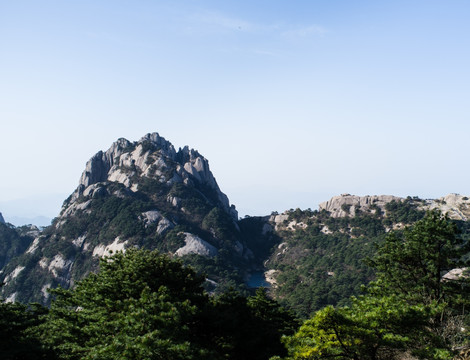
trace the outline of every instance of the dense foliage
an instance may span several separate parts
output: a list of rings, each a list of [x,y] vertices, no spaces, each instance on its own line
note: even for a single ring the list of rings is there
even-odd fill
[[[374,270],[363,261],[377,252],[375,245],[383,243],[387,233],[391,228],[391,224],[409,224],[424,216],[424,211],[418,210],[419,200],[408,198],[401,202],[393,201],[387,204],[385,214],[376,206],[372,205],[367,210],[355,209],[355,216],[334,218],[327,211],[291,210],[286,223],[292,222],[303,225],[290,229],[285,227],[278,231],[283,243],[274,251],[267,266],[278,271],[277,281],[278,285],[274,290],[274,294],[284,306],[294,310],[301,317],[307,318],[315,311],[329,305],[350,305],[350,296],[360,294],[362,285],[374,279]],[[350,211],[345,206],[343,211]]]
[[[378,360],[407,358],[424,359],[451,359],[459,352],[470,347],[469,319],[466,313],[470,300],[470,280],[467,275],[469,246],[465,236],[461,236],[457,224],[435,210],[402,231],[389,232],[367,263],[376,271],[375,279],[366,286],[362,295],[351,297],[348,305],[336,307],[328,305],[317,311],[296,330],[297,324],[292,315],[267,296],[266,291],[260,288],[254,296],[246,297],[235,291],[227,291],[216,296],[209,296],[203,287],[206,279],[182,263],[153,251],[132,249],[101,260],[99,273],[91,274],[70,290],[61,289],[51,290],[55,297],[49,310],[38,305],[0,304],[1,327],[0,355],[5,359],[203,359],[265,359],[308,360],[332,358],[358,360]]]
[[[0,302],[0,358],[3,360],[26,360],[49,359],[54,359],[54,352],[43,348],[39,337],[35,331],[44,320],[43,315],[48,311],[36,303],[29,306],[29,307],[19,303],[8,303]]]
[[[56,297],[44,322],[39,328],[43,344],[54,351],[59,359],[258,359],[266,359],[285,350],[280,341],[282,334],[292,333],[295,326],[293,318],[275,302],[267,298],[263,291],[259,291],[255,296],[246,298],[233,292],[210,298],[201,287],[205,279],[180,262],[154,252],[130,249],[126,254],[120,253],[101,262],[101,271],[97,274],[92,274],[82,281],[72,290],[57,289],[53,291]]]
[[[421,220],[401,233],[391,232],[370,262],[377,272],[377,280],[369,284],[364,295],[352,299],[351,306],[335,308],[329,306],[315,313],[311,319],[306,321],[295,335],[285,339],[289,352],[287,359],[322,359],[331,357],[335,358],[361,360],[395,359],[403,356],[406,352],[418,358],[427,359],[451,359],[455,353],[469,345],[470,338],[467,328],[469,320],[464,310],[470,299],[470,280],[467,276],[453,277],[446,276],[451,269],[465,269],[469,266],[463,259],[468,250],[467,246],[457,234],[456,224],[436,211],[429,213]]]

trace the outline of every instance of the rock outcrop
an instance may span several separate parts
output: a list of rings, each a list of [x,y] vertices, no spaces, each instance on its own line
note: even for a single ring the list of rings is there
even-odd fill
[[[239,217],[234,205],[230,205],[228,197],[221,191],[209,167],[208,161],[195,150],[186,146],[177,152],[172,144],[156,133],[146,135],[136,142],[131,142],[122,138],[113,143],[107,151],[100,151],[88,161],[80,179],[79,185],[68,201],[65,202],[61,214],[69,215],[71,207],[81,196],[98,197],[105,195],[105,190],[99,185],[108,182],[117,182],[134,192],[138,191],[142,178],[156,178],[162,183],[168,184],[181,183],[187,185],[197,185],[209,188],[214,191],[222,208],[235,220]]]
[[[0,223],[5,223],[5,221],[2,215],[2,213],[0,213]]]
[[[430,210],[437,209],[444,213],[448,215],[451,219],[458,220],[468,221],[470,218],[470,201],[469,197],[458,194],[452,193],[438,199],[432,200],[425,200],[424,204],[421,208],[424,210]]]
[[[333,197],[328,201],[320,203],[319,208],[320,211],[325,210],[329,212],[331,217],[335,218],[346,217],[353,217],[358,210],[363,211],[367,211],[377,206],[381,211],[385,211],[385,205],[392,201],[403,201],[403,198],[389,195],[358,196],[347,194],[341,194],[343,195]]]
[[[189,233],[184,233],[185,239],[185,246],[178,249],[175,253],[175,255],[180,256],[191,254],[195,254],[209,257],[213,257],[217,255],[217,249],[213,246],[204,240],[193,234]]]

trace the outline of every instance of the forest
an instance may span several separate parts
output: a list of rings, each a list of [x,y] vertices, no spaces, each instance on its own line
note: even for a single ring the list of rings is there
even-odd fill
[[[100,260],[100,271],[79,281],[74,288],[50,290],[53,299],[50,306],[1,302],[0,307],[0,358],[5,359],[268,359],[276,360],[307,359],[456,359],[470,349],[468,330],[468,316],[470,281],[467,275],[469,247],[456,222],[436,211],[429,211],[423,218],[402,230],[389,232],[366,263],[375,274],[373,280],[362,286],[361,294],[350,298],[347,305],[326,306],[305,317],[298,316],[269,297],[264,289],[258,289],[254,295],[246,296],[233,289],[214,295],[204,290],[205,277],[181,262],[155,251],[131,249]]]

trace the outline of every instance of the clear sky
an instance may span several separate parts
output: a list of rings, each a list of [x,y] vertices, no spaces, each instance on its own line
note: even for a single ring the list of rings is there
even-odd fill
[[[178,148],[188,144],[207,158],[220,187],[243,216],[267,214],[296,207],[316,209],[319,203],[344,192],[358,195],[387,194],[436,198],[452,192],[470,194],[469,140],[470,125],[470,2],[466,0],[306,0],[292,1],[260,0],[217,1],[201,0],[158,0],[0,1],[0,147],[1,157],[0,212],[7,216],[57,216],[62,201],[74,190],[87,160],[99,150],[105,150],[120,136],[133,141],[155,130]]]

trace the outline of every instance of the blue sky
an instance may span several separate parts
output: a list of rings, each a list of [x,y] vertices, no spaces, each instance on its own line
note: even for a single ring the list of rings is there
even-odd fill
[[[149,1],[0,1],[0,101],[2,173],[0,184],[0,211],[7,216],[57,215],[62,201],[74,190],[87,160],[99,150],[106,150],[119,136],[135,141],[148,132],[157,131],[177,147],[190,145],[206,157],[221,188],[243,216],[267,214],[296,207],[313,209],[336,194],[387,194],[436,198],[451,192],[470,194],[468,157],[470,125],[470,3],[466,1],[345,1]]]

